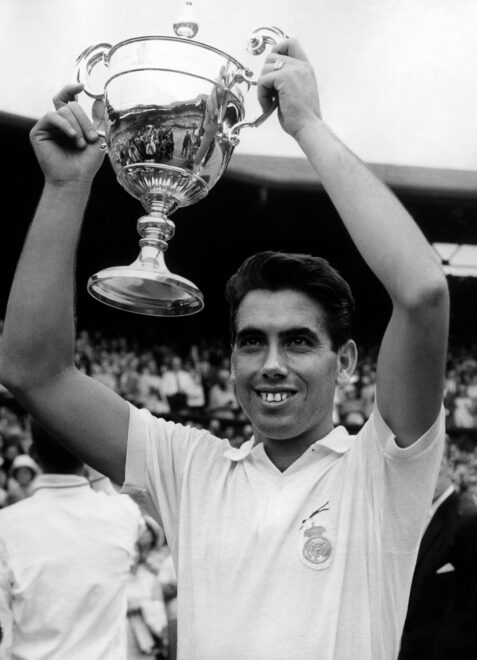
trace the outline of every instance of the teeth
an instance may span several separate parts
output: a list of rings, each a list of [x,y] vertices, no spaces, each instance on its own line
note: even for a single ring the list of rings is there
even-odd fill
[[[281,402],[289,398],[292,395],[288,392],[278,392],[274,393],[270,392],[260,392],[260,397],[261,395],[262,400],[269,402]]]

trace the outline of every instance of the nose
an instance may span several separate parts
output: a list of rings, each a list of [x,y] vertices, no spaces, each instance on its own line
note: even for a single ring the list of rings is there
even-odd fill
[[[266,353],[262,367],[262,375],[268,378],[275,379],[287,376],[287,366],[285,357],[279,347],[270,345]]]

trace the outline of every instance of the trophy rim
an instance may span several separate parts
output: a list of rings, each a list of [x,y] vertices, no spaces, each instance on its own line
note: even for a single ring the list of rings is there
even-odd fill
[[[182,75],[186,75],[192,77],[214,84],[230,94],[234,97],[238,105],[240,105],[244,112],[245,106],[242,98],[241,98],[235,93],[233,88],[229,87],[222,82],[196,73],[192,73],[186,70],[147,66],[138,66],[140,67],[135,67],[112,74],[106,81],[104,85],[104,95],[106,95],[108,87],[113,81],[122,76],[127,74],[148,71],[157,71],[169,73],[178,73]]]
[[[241,69],[245,68],[238,60],[224,51],[205,43],[192,40],[164,35],[147,35],[139,37],[132,37],[117,43],[112,46],[108,53],[107,57],[108,61],[117,50],[124,45],[140,41],[165,41],[178,42],[196,47],[200,47],[218,54],[225,57],[228,60],[232,62]]]
[[[165,271],[160,271],[132,265],[106,268],[88,278],[87,289],[93,298],[111,307],[125,311],[147,316],[164,317],[189,316],[200,312],[204,307],[204,296],[194,283],[179,275]],[[127,278],[132,280],[136,279],[155,283],[159,288],[165,286],[177,289],[186,296],[179,299],[175,298],[168,299],[156,298],[141,299],[119,286],[114,287],[111,283],[118,278],[122,280]]]

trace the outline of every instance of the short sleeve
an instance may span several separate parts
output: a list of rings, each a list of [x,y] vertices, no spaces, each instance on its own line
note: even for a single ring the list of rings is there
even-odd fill
[[[130,415],[126,461],[125,481],[121,492],[130,495],[142,509],[151,515],[163,528],[169,545],[173,550],[176,540],[184,475],[192,455],[207,452],[211,445],[222,446],[222,441],[205,431],[157,418],[144,408],[140,410],[130,404]]]
[[[383,419],[376,405],[372,414],[357,437],[364,473],[369,504],[375,514],[375,522],[380,533],[384,550],[403,552],[416,550],[427,521],[443,451],[445,434],[445,413],[442,407],[435,422],[414,444],[407,448],[402,448],[397,445],[395,436]]]

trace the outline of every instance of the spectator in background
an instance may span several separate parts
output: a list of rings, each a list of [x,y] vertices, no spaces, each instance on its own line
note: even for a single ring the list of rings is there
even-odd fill
[[[221,420],[228,420],[235,419],[239,408],[234,389],[230,380],[230,370],[222,368],[217,371],[215,384],[210,388],[208,411],[212,417]]]
[[[18,457],[21,453],[19,446],[16,442],[7,442],[3,451],[3,466],[7,473],[9,473],[13,463],[16,457]]]
[[[20,501],[30,496],[33,491],[33,479],[40,473],[40,469],[37,463],[33,460],[31,456],[24,454],[20,454],[13,461],[10,472],[10,478],[8,481],[8,488],[7,503],[12,504]]]
[[[454,400],[454,427],[463,429],[470,428],[474,428],[474,402],[468,394],[466,385],[460,384],[457,390],[457,394]]]
[[[470,378],[470,381],[467,388],[467,396],[471,399],[472,403],[473,422],[473,426],[477,429],[477,373],[473,373]]]
[[[192,416],[203,415],[205,403],[205,393],[203,385],[202,378],[200,371],[191,360],[187,360],[184,365],[184,369],[189,375],[191,379],[190,389],[187,394],[187,407]]]
[[[362,408],[365,419],[368,419],[371,414],[375,402],[376,388],[376,375],[375,371],[368,368],[361,378],[361,394]]]
[[[156,365],[155,360],[149,360],[147,364],[140,368],[137,383],[137,404],[146,408],[155,414],[166,414],[170,412],[170,406],[164,392],[163,379],[159,376]]]
[[[123,366],[119,381],[119,392],[128,400],[138,405],[140,399],[139,384],[139,357],[135,355]]]
[[[356,427],[360,428],[366,420],[364,413],[364,408],[362,399],[359,397],[356,385],[350,383],[343,388],[343,397],[338,407],[341,423],[348,427]]]
[[[156,568],[150,563],[149,559],[152,553],[157,546],[161,530],[155,522],[148,517],[146,521],[146,526],[137,542],[136,551],[136,557],[128,584],[127,595],[128,645],[128,660],[139,660],[143,658],[168,658],[168,621],[162,588]]]
[[[178,413],[187,409],[188,396],[192,394],[195,388],[194,381],[188,372],[183,369],[182,365],[182,361],[180,357],[174,356],[171,362],[171,368],[165,370],[162,377],[164,392],[168,400],[171,412]]]
[[[35,452],[44,473],[36,478],[32,496],[0,511],[0,618],[6,636],[0,648],[0,660],[7,660],[11,655],[18,660],[126,660],[126,587],[134,555],[135,544],[143,525],[139,510],[123,495],[109,496],[93,491],[83,474],[84,464],[59,445],[37,425],[32,424]]]
[[[161,585],[166,607],[168,623],[169,655],[167,660],[176,660],[177,652],[177,579],[172,556],[168,551],[161,564],[158,576]]]
[[[412,584],[409,605],[402,640],[399,660],[475,660],[477,656],[477,631],[475,623],[477,619],[477,507],[472,497],[466,493],[458,493],[452,481],[452,470],[450,460],[450,447],[447,443],[437,480],[429,522],[421,542]]]

